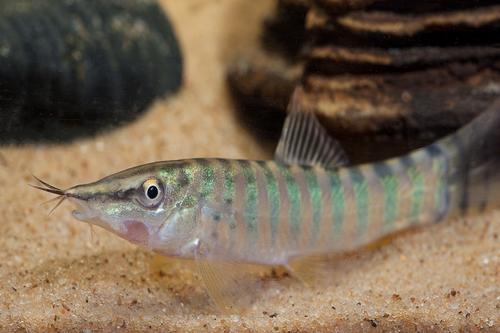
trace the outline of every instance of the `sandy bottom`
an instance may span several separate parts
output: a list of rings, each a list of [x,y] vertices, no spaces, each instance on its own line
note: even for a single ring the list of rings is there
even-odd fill
[[[91,233],[89,227],[72,219],[70,205],[65,204],[48,217],[49,208],[40,206],[49,196],[26,186],[32,173],[58,186],[64,187],[93,180],[127,167],[155,160],[210,156],[234,158],[267,158],[271,156],[236,122],[224,83],[225,65],[237,54],[255,46],[260,22],[273,6],[272,1],[222,0],[164,0],[164,4],[176,26],[186,59],[185,87],[176,97],[157,102],[145,116],[133,124],[90,140],[84,140],[66,145],[13,147],[2,147],[0,165],[0,331],[67,331],[90,332],[95,330],[118,331],[261,331],[266,332],[392,330],[415,331],[471,330],[500,331],[500,215],[495,213],[475,219],[452,221],[400,236],[387,246],[333,263],[330,281],[326,285],[306,288],[288,278],[268,283],[260,292],[262,297],[246,315],[218,315],[187,263],[169,262],[160,272],[151,268],[153,255],[97,228]]]

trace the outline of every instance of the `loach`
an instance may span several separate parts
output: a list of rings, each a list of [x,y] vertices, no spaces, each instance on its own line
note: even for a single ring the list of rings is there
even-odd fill
[[[302,92],[299,87],[293,95],[274,161],[259,161],[216,159],[197,159],[157,162],[130,168],[97,181],[62,190],[40,180],[36,188],[59,195],[58,205],[66,199],[78,206],[73,214],[76,219],[100,226],[123,238],[163,255],[195,259],[201,276],[213,300],[223,310],[242,305],[246,289],[240,285],[245,269],[235,269],[232,264],[282,265],[301,280],[307,280],[318,256],[353,250],[410,227],[439,222],[451,217],[480,212],[498,206],[500,197],[500,104],[496,103],[459,131],[435,143],[404,156],[370,164],[351,166],[337,141],[328,136],[312,113],[297,109],[297,99]]]

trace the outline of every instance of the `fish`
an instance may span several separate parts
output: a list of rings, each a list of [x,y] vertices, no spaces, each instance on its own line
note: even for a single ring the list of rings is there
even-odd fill
[[[58,206],[66,199],[78,207],[71,213],[77,219],[103,228],[133,243],[165,256],[194,259],[209,293],[216,304],[225,309],[233,307],[245,288],[241,287],[241,270],[229,265],[240,264],[285,267],[292,276],[305,277],[311,274],[312,258],[327,254],[352,251],[399,231],[414,227],[435,224],[451,218],[498,207],[500,194],[500,102],[493,103],[491,107],[458,131],[430,145],[391,159],[352,166],[339,142],[324,129],[312,111],[301,109],[298,102],[303,92],[298,87],[292,97],[274,160],[244,160],[216,158],[200,158],[155,162],[130,168],[91,183],[78,185],[63,190],[38,179],[37,189],[58,195]],[[223,290],[233,285],[233,293]]]

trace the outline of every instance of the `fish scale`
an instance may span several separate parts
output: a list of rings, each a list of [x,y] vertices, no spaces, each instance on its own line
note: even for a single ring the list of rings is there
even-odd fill
[[[348,250],[420,221],[423,217],[436,218],[446,213],[447,206],[443,205],[447,186],[440,176],[444,172],[442,159],[429,157],[423,164],[423,154],[420,161],[406,164],[404,169],[393,167],[401,162],[397,159],[384,163],[346,169],[329,169],[305,166],[289,166],[271,161],[251,162],[240,160],[202,159],[192,161],[207,183],[202,186],[201,195],[207,199],[198,201],[200,206],[221,207],[225,223],[232,225],[230,234],[239,248],[238,252],[253,251],[256,256],[255,261],[263,260],[259,256],[271,253],[311,253],[325,251]],[[277,242],[280,223],[284,223],[288,232],[285,241]],[[378,216],[369,215],[371,205],[382,205]],[[331,233],[328,242],[317,242],[324,231]],[[369,185],[377,182],[381,184],[379,193],[371,192]],[[287,212],[280,209],[280,203],[290,201],[291,207]],[[424,197],[431,198],[432,206],[422,207]],[[403,212],[398,210],[398,206],[412,207],[410,211]],[[427,166],[427,169],[413,167],[417,163]],[[328,204],[331,216],[323,214]],[[225,198],[222,206],[217,201],[219,197]],[[254,248],[256,244],[266,245],[260,249]],[[213,218],[213,223],[219,224],[219,218]],[[278,177],[285,179],[281,184],[277,182]],[[327,177],[318,177],[323,172]],[[214,188],[215,184],[220,184],[220,188]],[[344,211],[346,207],[351,208],[349,212]],[[301,189],[300,182],[306,183]],[[372,230],[374,224],[378,230]],[[425,179],[438,181],[422,181]]]

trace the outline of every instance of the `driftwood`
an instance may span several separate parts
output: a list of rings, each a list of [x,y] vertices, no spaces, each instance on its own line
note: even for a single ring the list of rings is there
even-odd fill
[[[289,39],[295,29],[305,29],[302,47],[286,59],[304,67],[300,77],[292,77],[288,83],[268,77],[264,86],[255,86],[256,91],[268,86],[273,87],[274,99],[271,93],[261,93],[277,109],[284,111],[286,107],[285,89],[276,89],[300,80],[304,88],[303,107],[314,110],[333,135],[346,142],[359,160],[373,159],[395,155],[434,140],[460,127],[486,108],[494,100],[500,97],[500,6],[493,1],[472,1],[458,0],[407,2],[364,0],[312,0],[299,3],[305,11],[302,28],[296,23],[288,26],[288,35],[272,34],[285,28],[264,31],[267,40]],[[361,153],[366,142],[390,147],[378,155]],[[266,77],[272,71],[261,64],[251,69],[254,76]],[[236,75],[242,82],[251,78],[230,72],[232,87],[245,85],[241,82],[235,84]],[[297,1],[281,0],[277,7],[298,6]],[[287,22],[282,17],[286,11],[277,10],[275,22]],[[381,151],[370,146],[367,151]]]

